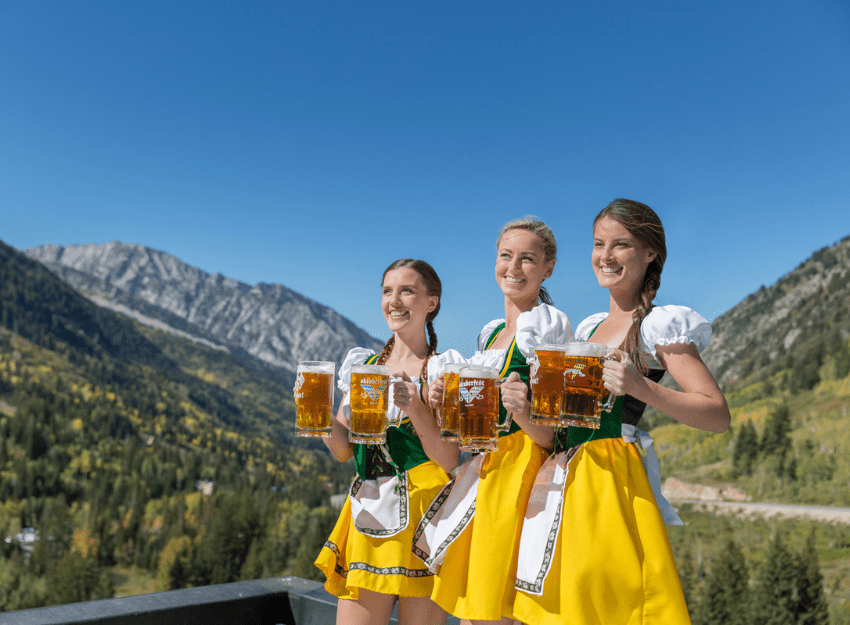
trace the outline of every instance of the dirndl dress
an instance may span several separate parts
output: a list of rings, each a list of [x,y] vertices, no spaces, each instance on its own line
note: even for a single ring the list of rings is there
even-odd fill
[[[530,498],[522,534],[513,613],[518,620],[537,625],[553,625],[567,622],[577,625],[677,625],[690,623],[665,524],[682,524],[674,510],[661,494],[658,464],[649,435],[634,428],[646,406],[631,396],[619,397],[610,413],[603,413],[600,430],[571,427],[557,431],[555,451],[542,467]],[[665,373],[655,354],[656,346],[693,342],[700,352],[708,343],[712,328],[704,318],[688,308],[676,306],[653,307],[641,325],[641,351],[651,368],[649,378],[658,382]],[[607,313],[595,314],[578,325],[576,339],[587,340]],[[642,456],[637,446],[643,447],[647,457]]]
[[[449,475],[435,463],[429,460],[408,417],[390,402],[388,418],[391,424],[387,432],[387,443],[382,445],[353,445],[357,474],[336,524],[314,563],[326,576],[325,588],[339,599],[358,600],[360,589],[404,597],[429,597],[432,591],[434,575],[411,551],[414,531],[428,506],[449,480]],[[377,358],[371,350],[356,348],[351,350],[340,368],[338,386],[345,393],[349,393],[351,365],[361,363],[372,364]],[[438,361],[441,356],[432,356],[431,360]]]
[[[538,471],[549,453],[536,444],[514,422],[509,431],[501,434],[497,451],[475,455],[461,466],[455,478],[443,490],[426,513],[415,535],[414,551],[438,574],[431,597],[442,608],[456,617],[474,620],[497,620],[510,615],[515,591],[514,586],[520,533],[525,506]],[[568,316],[551,306],[541,305],[519,316],[516,336],[507,350],[488,350],[504,326],[504,320],[497,320],[486,325],[479,338],[479,351],[469,362],[499,369],[501,379],[516,370],[527,384],[529,369],[526,359],[533,354],[535,345],[543,343],[562,343],[573,339]],[[505,419],[505,409],[500,402],[501,419]]]

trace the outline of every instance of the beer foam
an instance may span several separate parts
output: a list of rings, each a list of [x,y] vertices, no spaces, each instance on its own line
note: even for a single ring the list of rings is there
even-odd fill
[[[324,363],[314,362],[312,363],[303,363],[299,364],[297,369],[299,373],[319,373],[334,374],[334,363],[330,362]]]
[[[470,365],[468,366],[464,366],[460,371],[460,376],[464,378],[498,379],[499,371],[491,367],[476,365]]]
[[[578,341],[569,343],[565,347],[565,355],[571,356],[604,357],[611,349],[609,346],[605,345],[587,342],[581,342]]]
[[[390,367],[386,365],[374,365],[361,364],[351,366],[351,373],[389,376],[390,372]]]

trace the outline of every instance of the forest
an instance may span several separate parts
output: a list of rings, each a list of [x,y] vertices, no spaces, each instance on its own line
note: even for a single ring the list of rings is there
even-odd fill
[[[321,444],[292,437],[294,410],[291,391],[267,372],[255,371],[226,354],[138,324],[92,304],[37,263],[0,243],[0,535],[5,538],[0,566],[0,611],[281,575],[318,578],[312,561],[338,517],[329,497],[346,492],[354,467],[334,461]],[[677,425],[661,414],[647,414],[664,474],[704,484],[734,485],[757,501],[850,505],[850,439],[846,409],[850,401],[850,346],[844,334],[816,337],[723,388],[733,413],[733,428],[720,436]],[[850,623],[850,532],[847,527],[822,523],[714,517],[686,504],[679,509],[686,525],[668,530],[693,621],[699,625],[718,623]],[[802,361],[811,361],[813,374],[804,380],[794,374]]]

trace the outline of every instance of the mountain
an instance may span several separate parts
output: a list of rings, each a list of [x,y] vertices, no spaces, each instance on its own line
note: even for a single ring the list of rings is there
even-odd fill
[[[141,322],[229,352],[244,361],[252,361],[262,367],[286,371],[285,380],[292,380],[298,362],[304,360],[330,360],[340,363],[351,346],[361,346],[380,350],[383,344],[333,310],[278,284],[259,284],[251,286],[216,273],[210,274],[189,265],[169,254],[138,245],[112,242],[102,245],[42,246],[24,251],[28,256],[42,263],[58,276],[97,303],[133,317]]]
[[[724,389],[739,385],[749,378],[768,377],[782,368],[789,370],[789,385],[810,388],[820,379],[819,369],[831,356],[844,350],[850,334],[850,235],[832,246],[822,248],[770,287],[764,286],[713,322],[713,336],[702,358]]]

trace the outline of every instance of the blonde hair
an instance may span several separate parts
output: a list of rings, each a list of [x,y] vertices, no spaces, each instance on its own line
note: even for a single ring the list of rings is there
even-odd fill
[[[557,260],[557,244],[555,236],[550,227],[537,217],[532,215],[526,215],[525,217],[508,222],[500,229],[496,242],[497,251],[499,243],[506,232],[516,229],[521,229],[529,231],[535,234],[541,239],[544,249],[544,260],[547,262]],[[540,286],[539,298],[540,302],[550,305],[553,303],[546,287]]]

